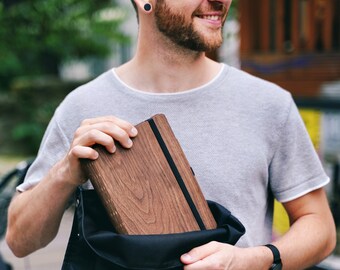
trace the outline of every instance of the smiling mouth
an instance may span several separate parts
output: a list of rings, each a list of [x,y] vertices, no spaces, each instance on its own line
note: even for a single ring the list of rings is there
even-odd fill
[[[226,5],[224,5],[221,3],[214,2],[210,4],[210,6],[205,9],[198,8],[194,14],[196,17],[201,19],[213,22],[224,22],[226,19],[228,12]]]
[[[205,20],[218,21],[222,20],[221,19],[221,16],[217,15],[197,15],[197,17]]]

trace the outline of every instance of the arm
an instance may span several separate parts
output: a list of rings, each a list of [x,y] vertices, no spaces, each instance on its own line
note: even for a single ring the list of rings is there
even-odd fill
[[[83,121],[81,125],[76,132],[69,151],[64,158],[54,165],[43,179],[32,189],[16,195],[10,205],[8,212],[8,224],[6,236],[6,240],[9,246],[15,255],[19,257],[23,257],[48,244],[57,234],[64,211],[71,196],[74,192],[77,186],[87,181],[81,171],[79,159],[86,158],[94,160],[98,157],[98,153],[90,147],[95,144],[102,144],[111,153],[115,153],[115,139],[123,146],[128,148],[132,146],[131,137],[136,136],[137,132],[130,123],[126,122],[114,117],[101,117]]]
[[[331,212],[329,208],[326,194],[323,189],[318,189],[300,198],[283,204],[290,218],[291,228],[283,238],[277,241],[277,246],[285,251],[281,256],[286,265],[285,269],[302,269],[315,264],[319,262],[329,255],[335,247],[336,241],[336,233],[334,221]]]
[[[331,253],[335,246],[335,226],[328,204],[326,195],[323,189],[318,189],[299,198],[284,204],[289,216],[292,225],[289,231],[274,243],[280,251],[283,265],[283,269],[304,269],[319,262]],[[208,244],[194,249],[181,257],[182,262],[187,265],[183,268],[187,270],[202,269],[262,269],[269,269],[273,261],[273,256],[269,249],[265,247],[240,248],[220,243],[213,242]]]

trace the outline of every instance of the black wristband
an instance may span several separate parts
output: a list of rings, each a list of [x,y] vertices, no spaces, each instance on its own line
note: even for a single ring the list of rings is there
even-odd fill
[[[282,268],[282,263],[279,250],[273,245],[272,244],[268,244],[264,246],[268,247],[272,252],[273,254],[273,263],[270,269],[269,270],[283,269]]]

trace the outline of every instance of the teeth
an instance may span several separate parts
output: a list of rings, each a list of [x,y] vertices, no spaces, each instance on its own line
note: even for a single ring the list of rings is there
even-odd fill
[[[203,19],[216,21],[219,20],[220,17],[216,15],[210,15],[208,16],[202,16]]]

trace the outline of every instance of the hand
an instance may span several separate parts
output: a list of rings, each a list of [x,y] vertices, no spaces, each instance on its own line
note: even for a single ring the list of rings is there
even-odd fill
[[[136,128],[131,124],[113,116],[106,116],[84,120],[76,131],[69,151],[63,161],[67,168],[68,174],[67,180],[71,183],[75,185],[83,184],[86,180],[81,170],[79,159],[89,159],[93,160],[97,159],[99,154],[91,147],[95,144],[103,145],[109,153],[114,153],[116,149],[115,142],[117,141],[124,147],[128,148],[132,147],[132,141],[129,137],[134,137],[138,134]]]
[[[246,270],[253,269],[251,270],[262,269],[269,269],[270,261],[270,253],[262,247],[248,248],[241,248],[227,244],[216,242],[214,241],[204,245],[193,249],[189,252],[181,256],[181,260],[185,265],[184,270],[227,270],[225,269],[231,270],[235,269],[240,270],[244,269]]]

